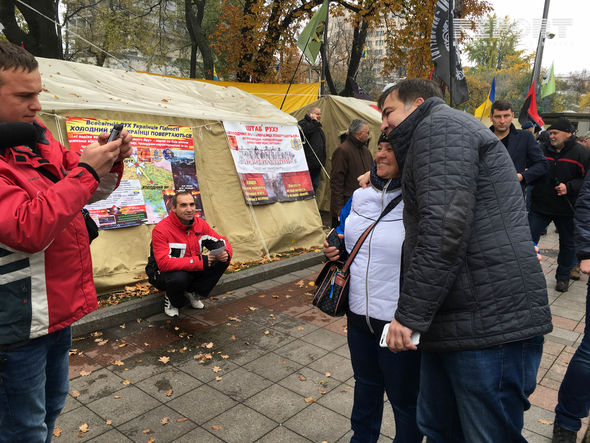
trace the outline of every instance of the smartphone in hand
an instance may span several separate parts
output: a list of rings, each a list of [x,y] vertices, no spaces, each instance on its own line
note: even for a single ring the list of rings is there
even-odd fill
[[[333,246],[339,249],[343,248],[342,247],[342,239],[341,239],[336,231],[336,228],[332,228],[330,232],[328,234],[326,238],[327,243],[328,242],[329,246]]]
[[[109,135],[107,142],[110,142],[115,140],[119,138],[124,127],[124,125],[122,124],[114,124]]]

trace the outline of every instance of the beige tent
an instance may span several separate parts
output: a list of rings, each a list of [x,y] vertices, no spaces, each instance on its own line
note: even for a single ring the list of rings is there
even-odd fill
[[[192,127],[197,173],[207,222],[215,229],[228,237],[234,249],[234,260],[253,260],[265,255],[265,251],[276,252],[287,250],[293,247],[308,247],[321,244],[323,240],[320,217],[315,199],[250,207],[245,203],[223,126],[222,121],[256,122],[295,125],[297,120],[264,100],[235,88],[227,88],[199,82],[155,76],[56,60],[38,58],[44,87],[40,99],[44,109],[40,117],[63,144],[67,146],[65,116],[123,120]],[[149,250],[150,235],[153,224],[101,232],[92,246],[96,286],[100,292],[129,283],[143,273]]]
[[[322,124],[326,137],[327,160],[325,169],[330,175],[332,154],[340,143],[340,135],[348,130],[350,122],[354,119],[360,118],[366,120],[369,124],[371,139],[369,148],[374,155],[376,151],[377,141],[380,135],[381,116],[374,103],[369,101],[349,97],[330,96],[322,98],[290,114],[301,120],[309,107],[314,106],[319,107],[322,111]],[[326,211],[330,211],[330,190],[328,178],[323,173],[317,199],[319,208]]]

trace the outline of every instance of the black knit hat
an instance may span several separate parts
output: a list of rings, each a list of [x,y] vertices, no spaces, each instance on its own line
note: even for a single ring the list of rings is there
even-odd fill
[[[573,127],[571,123],[568,119],[562,117],[558,119],[548,128],[548,131],[553,130],[557,130],[569,133],[573,133]]]
[[[382,132],[378,140],[378,141],[377,145],[383,142],[391,143],[388,139],[388,138],[387,134],[383,133]]]

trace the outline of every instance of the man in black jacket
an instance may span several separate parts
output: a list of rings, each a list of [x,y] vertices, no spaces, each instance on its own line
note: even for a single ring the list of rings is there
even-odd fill
[[[387,343],[393,352],[416,349],[411,338],[414,332],[419,333],[422,353],[417,420],[421,431],[431,440],[439,442],[526,442],[521,435],[524,411],[530,407],[528,397],[536,386],[536,376],[542,353],[543,335],[552,330],[545,280],[530,237],[524,201],[511,159],[503,145],[489,130],[471,115],[449,108],[442,99],[439,85],[428,80],[409,79],[398,83],[384,92],[379,101],[383,121],[381,129],[388,134],[402,173],[402,189],[406,235],[403,262],[403,282],[395,315],[389,327]]]
[[[518,179],[524,192],[525,186],[531,185],[538,179],[545,175],[547,168],[545,157],[534,137],[530,131],[516,129],[512,122],[514,115],[510,103],[506,100],[497,100],[492,104],[490,118],[493,124],[490,128],[494,133],[502,142],[506,148],[511,158],[516,170]]]
[[[316,194],[320,181],[322,168],[324,167],[326,159],[326,139],[323,131],[321,121],[321,109],[315,106],[311,106],[302,120],[298,122],[306,160],[313,187]]]
[[[576,142],[571,123],[566,118],[559,118],[549,129],[549,144],[544,145],[543,149],[549,168],[543,178],[537,181],[532,192],[531,210],[529,214],[529,220],[532,238],[535,243],[539,243],[540,235],[553,220],[559,234],[559,246],[558,265],[556,273],[556,290],[560,292],[567,292],[569,284],[570,271],[576,267],[574,232],[574,206],[586,173],[590,167],[590,152],[583,146]]]

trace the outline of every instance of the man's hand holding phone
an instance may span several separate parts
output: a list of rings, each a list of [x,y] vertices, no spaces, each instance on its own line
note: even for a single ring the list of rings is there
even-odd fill
[[[87,164],[94,169],[98,177],[102,177],[108,173],[115,162],[121,161],[131,155],[131,142],[133,137],[120,125],[118,128],[114,127],[110,134],[103,133],[98,136],[98,141],[85,147],[78,162]],[[108,141],[110,137],[114,140]]]

